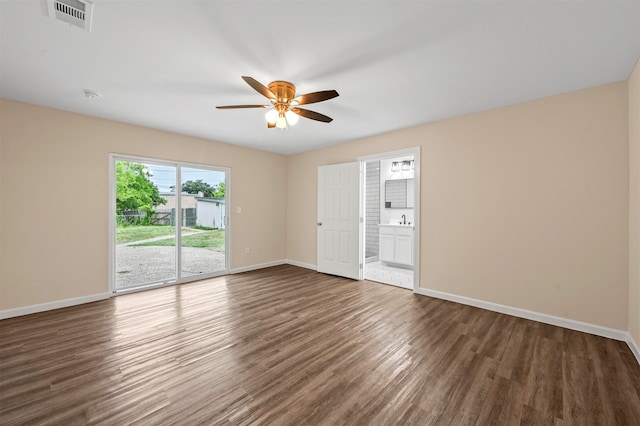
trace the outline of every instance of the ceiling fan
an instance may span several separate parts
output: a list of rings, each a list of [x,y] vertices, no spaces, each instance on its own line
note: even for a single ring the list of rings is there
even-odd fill
[[[319,91],[296,96],[295,92],[296,88],[293,84],[285,81],[273,81],[266,86],[251,77],[243,76],[242,79],[258,92],[270,100],[270,105],[241,105],[217,106],[218,109],[259,108],[270,108],[266,115],[267,123],[267,128],[285,128],[289,125],[295,124],[298,120],[299,116],[318,121],[328,123],[334,120],[330,117],[307,109],[299,108],[299,105],[303,105],[325,101],[339,96],[338,92],[334,90]]]

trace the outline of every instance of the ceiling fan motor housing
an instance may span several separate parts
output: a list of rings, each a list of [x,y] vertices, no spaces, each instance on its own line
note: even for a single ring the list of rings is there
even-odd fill
[[[295,96],[295,86],[291,83],[284,81],[273,81],[268,86],[269,90],[277,97],[276,102],[281,103],[289,104]]]

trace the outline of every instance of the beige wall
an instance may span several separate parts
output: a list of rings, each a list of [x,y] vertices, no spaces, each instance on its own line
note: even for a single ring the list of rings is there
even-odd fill
[[[621,82],[372,137],[288,157],[5,100],[0,101],[0,310],[102,293],[108,291],[108,153],[112,152],[232,167],[233,268],[285,259],[316,265],[316,173],[319,165],[357,160],[357,156],[422,146],[421,287],[619,329],[628,329],[639,342],[640,292],[638,256],[639,142],[639,65],[629,82]],[[41,205],[61,205],[60,210],[37,211]],[[250,255],[243,254],[246,246],[253,247]],[[286,187],[286,191],[272,191],[273,187]]]
[[[629,137],[630,157],[629,228],[629,324],[628,328],[637,345],[640,345],[640,62],[639,60],[628,82],[629,114]]]
[[[360,155],[384,152],[412,146],[421,146],[421,287],[622,330],[628,328],[628,157],[627,82],[621,82],[412,128],[288,157],[287,251],[289,259],[310,264],[316,264],[316,170],[319,165],[353,161]]]
[[[273,189],[286,187],[286,157],[239,147],[6,100],[0,102],[0,191],[2,202],[0,206],[0,310],[27,306],[108,292],[108,206],[109,152],[232,167],[232,268],[280,260],[285,257],[285,215],[286,195],[284,191]],[[245,255],[243,249],[249,245],[252,254]],[[242,214],[236,214],[236,206],[242,206]]]

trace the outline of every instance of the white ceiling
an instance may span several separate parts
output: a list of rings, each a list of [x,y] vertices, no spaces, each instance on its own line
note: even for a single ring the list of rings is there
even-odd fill
[[[295,153],[411,126],[575,90],[627,79],[640,55],[640,1],[331,1],[309,0],[285,1],[211,1],[95,0],[91,33],[47,17],[46,0],[0,1],[0,97],[285,154]],[[274,80],[286,80],[296,84],[298,94],[335,88],[341,96],[307,108],[335,118],[330,125],[305,119],[286,131],[266,128],[263,109],[217,110],[216,105],[263,103],[267,101],[240,78],[246,74],[266,84]],[[91,89],[103,95],[98,101],[86,98],[82,89]]]

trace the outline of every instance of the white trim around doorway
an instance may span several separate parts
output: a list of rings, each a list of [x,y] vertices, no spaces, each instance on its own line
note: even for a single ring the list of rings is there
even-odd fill
[[[357,159],[362,165],[369,161],[378,161],[396,157],[408,156],[413,155],[414,159],[414,198],[415,202],[414,213],[414,242],[413,252],[414,256],[413,275],[413,288],[414,294],[420,287],[420,227],[420,196],[421,192],[420,187],[420,158],[421,148],[418,146],[409,148],[368,155],[358,157]],[[364,264],[365,260],[364,245],[360,253],[361,262]],[[361,200],[365,193],[364,178],[361,187]],[[360,225],[362,228],[362,238],[365,238],[364,228],[365,224],[363,219]]]

